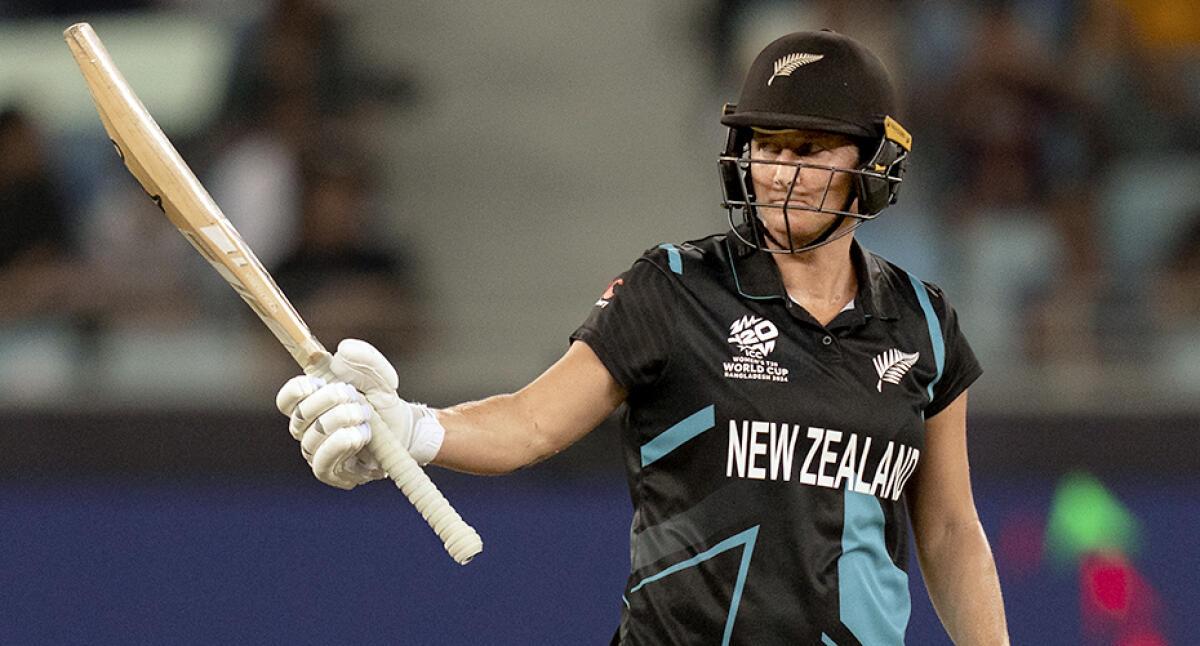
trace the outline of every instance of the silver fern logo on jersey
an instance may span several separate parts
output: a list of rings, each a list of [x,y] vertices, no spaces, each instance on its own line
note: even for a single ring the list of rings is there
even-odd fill
[[[787,382],[788,369],[766,358],[775,350],[779,332],[777,326],[769,320],[753,315],[745,315],[735,320],[731,325],[727,341],[739,351],[728,361],[724,362],[724,374],[726,378]]]
[[[801,67],[818,61],[824,58],[824,55],[807,53],[792,53],[777,60],[774,64],[774,72],[767,82],[767,86],[771,86],[774,80],[778,77],[788,77],[796,70]]]
[[[919,359],[921,353],[906,353],[894,348],[875,357],[873,362],[879,378],[877,385],[877,391],[881,392],[883,383],[898,385],[902,379]]]

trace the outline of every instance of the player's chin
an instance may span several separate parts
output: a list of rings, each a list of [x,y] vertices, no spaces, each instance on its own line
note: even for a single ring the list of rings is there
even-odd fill
[[[782,243],[790,238],[794,247],[804,246],[821,234],[833,223],[834,218],[830,215],[809,210],[789,208],[785,212],[784,208],[768,207],[759,207],[758,212],[760,220],[775,241]]]

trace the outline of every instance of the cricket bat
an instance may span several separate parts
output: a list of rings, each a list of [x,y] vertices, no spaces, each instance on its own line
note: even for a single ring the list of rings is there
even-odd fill
[[[314,335],[175,149],[132,90],[89,23],[78,23],[65,30],[64,37],[88,86],[103,125],[124,164],[168,219],[249,305],[307,374],[329,379],[338,379],[331,369],[331,356]],[[476,531],[462,519],[411,456],[390,434],[375,432],[367,448],[436,533],[453,559],[464,565],[482,551],[482,540]],[[371,426],[385,427],[376,413]]]

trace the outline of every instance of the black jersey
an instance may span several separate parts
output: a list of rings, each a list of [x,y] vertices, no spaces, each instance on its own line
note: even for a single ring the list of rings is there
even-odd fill
[[[631,571],[625,591],[619,641],[629,644],[902,644],[910,608],[907,574],[908,526],[905,486],[919,469],[925,420],[945,408],[982,372],[941,292],[853,243],[852,258],[859,285],[853,304],[824,327],[786,296],[775,261],[727,234],[649,250],[611,284],[572,339],[587,342],[627,394],[622,430],[634,515],[631,530]]]

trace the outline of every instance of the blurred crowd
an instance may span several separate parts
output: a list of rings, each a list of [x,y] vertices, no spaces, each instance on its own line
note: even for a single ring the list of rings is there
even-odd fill
[[[1151,371],[1170,380],[1200,383],[1200,148],[1200,5],[1192,0],[1076,0],[898,1],[883,11],[871,0],[712,0],[698,48],[712,53],[713,84],[727,96],[768,27],[776,32],[825,26],[857,36],[883,57],[901,86],[905,119],[917,142],[910,188],[876,232],[883,253],[926,260],[964,313],[971,340],[990,368],[1050,371],[1069,383],[1137,379]],[[352,59],[330,2],[280,0],[239,36],[220,111],[199,135],[176,141],[214,197],[322,338],[371,338],[392,356],[405,354],[421,337],[423,299],[414,240],[396,241],[382,224],[404,214],[381,213],[378,161],[369,152],[375,108],[401,109],[414,99],[413,82],[398,73],[370,74]],[[14,104],[0,111],[0,331],[50,325],[67,326],[84,352],[94,351],[126,328],[185,329],[199,319],[248,315],[207,270],[128,179],[105,176],[85,199],[67,199],[35,116]]]
[[[379,199],[378,162],[368,151],[376,107],[400,108],[412,99],[412,84],[405,76],[369,73],[349,56],[336,16],[326,3],[310,0],[280,0],[239,34],[220,109],[201,132],[187,136],[167,134],[320,339],[369,338],[389,354],[402,356],[417,343],[423,300],[407,245],[389,237]],[[9,346],[48,330],[58,342],[67,339],[83,365],[112,345],[158,339],[191,347],[192,354],[204,354],[203,342],[226,354],[219,338],[208,340],[193,330],[212,320],[244,319],[250,340],[248,364],[291,372],[287,355],[164,218],[113,156],[89,193],[68,195],[64,182],[35,116],[18,104],[0,108],[0,304],[0,328]],[[232,331],[226,346],[246,346]]]

